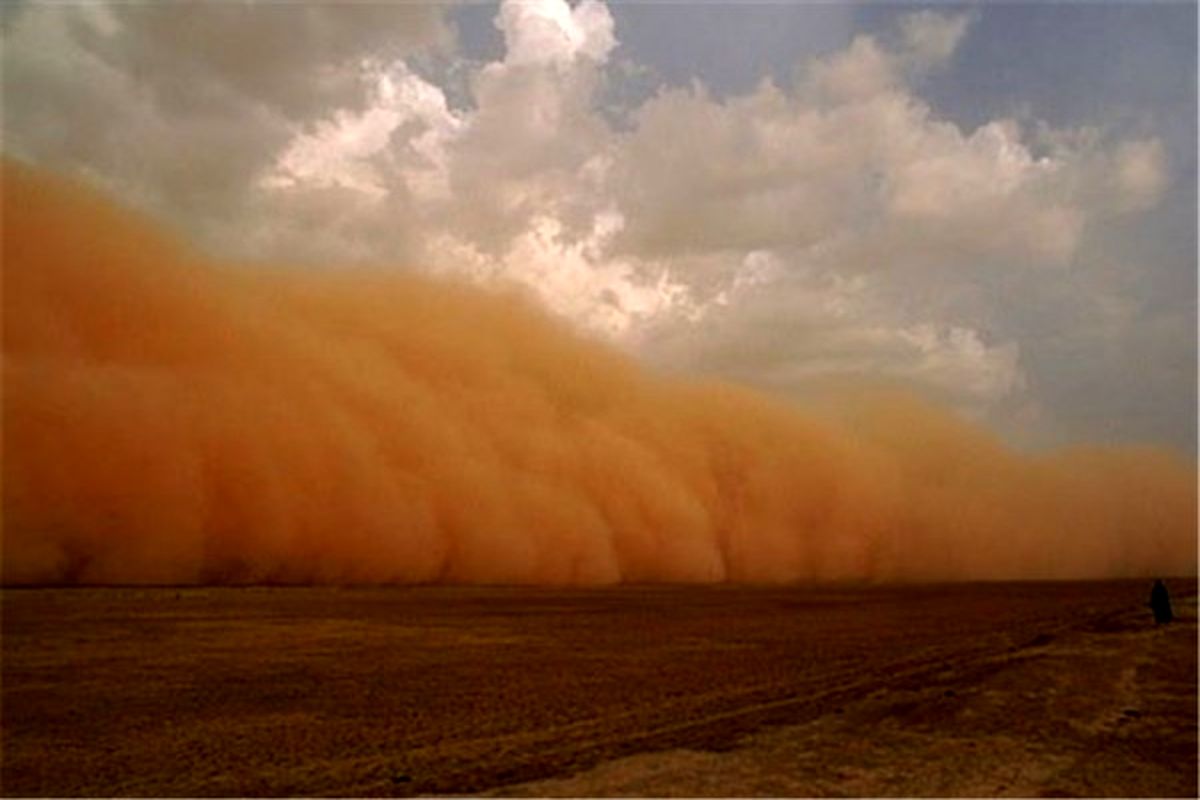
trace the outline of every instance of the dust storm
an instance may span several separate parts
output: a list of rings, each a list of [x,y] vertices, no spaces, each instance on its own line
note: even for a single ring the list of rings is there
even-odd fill
[[[3,583],[255,583],[434,582],[581,585],[633,582],[891,581],[1109,577],[1196,573],[1196,466],[1166,449],[1078,447],[1034,455],[1009,448],[992,434],[912,396],[894,393],[857,394],[821,413],[733,385],[664,377],[566,327],[520,296],[392,271],[217,263],[151,222],[70,181],[6,162],[3,174]]]

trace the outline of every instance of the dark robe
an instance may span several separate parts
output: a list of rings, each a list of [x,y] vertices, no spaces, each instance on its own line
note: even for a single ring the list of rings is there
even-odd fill
[[[1161,580],[1156,580],[1151,593],[1150,602],[1150,606],[1153,611],[1156,623],[1161,624],[1172,622],[1173,618],[1169,595],[1167,589]]]

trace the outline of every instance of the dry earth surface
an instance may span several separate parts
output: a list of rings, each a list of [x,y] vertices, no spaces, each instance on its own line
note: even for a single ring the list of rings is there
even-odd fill
[[[525,795],[859,795],[1188,796],[1197,795],[1197,643],[1195,579],[1169,580],[1179,621],[1156,628],[1146,607],[1150,582],[1015,583],[865,588],[622,587],[586,590],[457,587],[6,589],[2,592],[3,728],[0,786],[6,796],[416,795],[442,793]]]

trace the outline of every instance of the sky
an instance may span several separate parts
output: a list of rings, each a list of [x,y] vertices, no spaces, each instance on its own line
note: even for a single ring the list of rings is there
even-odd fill
[[[3,151],[14,158],[86,178],[221,256],[329,269],[359,263],[521,285],[578,328],[668,372],[717,377],[801,399],[828,383],[882,382],[914,388],[1030,449],[1081,441],[1164,443],[1194,458],[1196,447],[1196,5],[1188,3],[907,4],[523,2],[492,4],[364,3],[11,4],[3,6]]]

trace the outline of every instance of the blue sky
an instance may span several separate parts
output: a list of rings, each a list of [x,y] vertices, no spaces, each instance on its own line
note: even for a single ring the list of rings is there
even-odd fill
[[[498,4],[226,5],[149,6],[99,3],[9,7],[4,24],[4,137],[9,155],[88,177],[174,224],[215,251],[312,263],[366,261],[522,283],[571,322],[668,371],[723,377],[798,398],[827,381],[897,382],[938,398],[1027,448],[1091,441],[1164,443],[1194,455],[1196,439],[1196,5],[1187,3],[755,4],[511,1]]]

